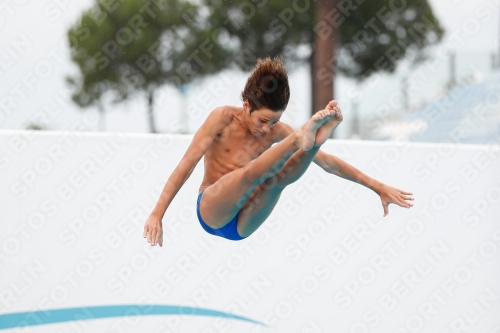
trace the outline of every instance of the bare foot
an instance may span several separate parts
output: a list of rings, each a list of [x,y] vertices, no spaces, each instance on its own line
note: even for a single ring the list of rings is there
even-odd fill
[[[313,148],[316,142],[317,133],[320,128],[335,116],[335,110],[326,109],[317,112],[311,117],[309,121],[302,126],[297,132],[298,138],[299,139],[298,144],[299,148],[308,151]]]
[[[337,101],[333,100],[334,101],[330,101],[325,110],[330,110],[328,111],[333,112],[333,116],[328,118],[328,121],[325,122],[324,125],[319,128],[316,133],[315,145],[321,145],[326,142],[326,141],[330,136],[332,131],[342,122],[343,118],[342,113],[337,105]]]

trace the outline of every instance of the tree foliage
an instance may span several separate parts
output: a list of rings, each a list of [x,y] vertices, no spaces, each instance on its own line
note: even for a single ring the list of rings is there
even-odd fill
[[[314,112],[317,106],[333,98],[333,80],[337,72],[361,80],[378,71],[393,72],[402,58],[417,60],[423,57],[425,47],[440,41],[444,32],[426,0],[176,0],[122,0],[114,2],[99,0],[93,5],[68,32],[72,59],[80,69],[80,75],[67,79],[73,89],[73,100],[81,106],[100,105],[105,95],[112,96],[113,102],[123,101],[136,92],[146,92],[149,107],[151,130],[155,131],[152,110],[155,90],[166,83],[179,87],[191,81],[227,68],[237,68],[247,71],[254,68],[257,58],[282,56],[290,69],[305,63],[310,63]]]
[[[309,61],[315,49],[315,35],[319,34],[321,38],[335,38],[337,52],[336,67],[340,72],[350,77],[361,79],[376,71],[393,71],[401,58],[411,56],[416,59],[422,56],[422,51],[426,46],[436,43],[441,39],[444,32],[433,12],[427,0],[367,0],[329,1],[331,4],[326,21],[318,22],[315,1],[261,0],[250,1],[238,0],[204,0],[204,5],[210,8],[211,14],[208,18],[209,25],[212,30],[225,30],[231,37],[236,39],[235,57],[243,57],[243,53],[249,51],[256,57],[281,56],[292,66]],[[240,62],[242,70],[251,70],[252,64]],[[331,33],[333,27],[337,30],[337,34]]]
[[[138,92],[146,93],[149,107],[151,131],[155,133],[153,110],[154,93],[158,87],[167,84],[182,85],[202,76],[220,71],[225,63],[229,53],[222,48],[207,49],[206,36],[208,32],[200,19],[199,7],[189,2],[178,0],[160,1],[138,0],[125,0],[113,2],[98,0],[92,8],[84,12],[79,20],[68,32],[72,59],[79,68],[79,75],[72,77],[67,77],[67,81],[73,89],[72,99],[82,107],[101,104],[105,94],[114,102],[121,102]],[[205,52],[210,54],[209,60]]]

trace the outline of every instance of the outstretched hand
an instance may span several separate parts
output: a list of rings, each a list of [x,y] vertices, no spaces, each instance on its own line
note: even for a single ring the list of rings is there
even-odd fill
[[[144,228],[143,237],[148,239],[146,240],[152,245],[150,246],[154,246],[158,244],[162,247],[163,241],[163,236],[162,223],[161,218],[154,215],[150,215],[145,224]]]
[[[399,205],[401,207],[409,208],[414,205],[406,201],[413,201],[412,193],[403,191],[390,186],[383,184],[378,193],[381,199],[382,204],[384,211],[384,218],[388,214],[389,210],[388,207],[391,203]]]

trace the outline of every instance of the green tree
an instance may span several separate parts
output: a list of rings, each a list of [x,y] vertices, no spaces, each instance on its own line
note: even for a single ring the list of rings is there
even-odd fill
[[[402,57],[416,61],[424,57],[423,48],[442,40],[443,30],[426,0],[275,0],[204,0],[204,4],[209,10],[210,14],[207,19],[209,30],[218,31],[218,35],[227,35],[226,40],[231,41],[225,45],[219,42],[219,46],[230,48],[234,53],[235,59],[246,59],[250,61],[236,61],[231,63],[244,70],[250,70],[254,65],[253,59],[268,56],[282,56],[290,68],[305,63],[310,63],[312,90],[312,113],[321,109],[333,98],[334,88],[334,77],[339,72],[358,80],[363,80],[375,72],[382,71],[393,72]]]
[[[82,107],[96,106],[104,114],[104,98],[114,103],[124,101],[136,93],[145,93],[148,105],[150,132],[156,132],[153,109],[155,93],[159,87],[165,84],[172,84],[179,87],[202,76],[220,71],[224,67],[231,52],[223,48],[211,49],[207,42],[209,32],[202,20],[203,14],[198,6],[190,2],[180,0],[156,1],[142,0],[125,0],[114,2],[98,0],[91,8],[83,13],[81,17],[69,30],[67,34],[70,44],[72,61],[78,66],[79,72],[76,76],[67,77],[67,81],[71,88],[73,101]]]

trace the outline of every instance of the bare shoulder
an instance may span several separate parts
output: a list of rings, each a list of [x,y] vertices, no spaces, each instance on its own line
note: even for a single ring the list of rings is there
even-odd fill
[[[274,142],[278,142],[282,140],[292,133],[294,132],[294,131],[293,127],[288,124],[281,121],[278,121],[273,127],[273,131],[275,134],[273,138]]]
[[[196,132],[191,143],[186,152],[184,158],[190,161],[194,161],[197,163],[217,138],[232,121],[231,112],[225,107],[218,107],[212,110],[204,122]]]
[[[234,111],[230,106],[224,105],[226,106],[220,106],[211,111],[211,114],[214,114],[224,120],[232,120],[232,119],[234,116]]]
[[[212,110],[207,118],[206,122],[210,123],[211,127],[215,129],[217,134],[220,134],[224,129],[226,127],[233,121],[234,116],[234,112],[230,107],[226,106],[220,106]]]

